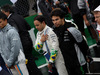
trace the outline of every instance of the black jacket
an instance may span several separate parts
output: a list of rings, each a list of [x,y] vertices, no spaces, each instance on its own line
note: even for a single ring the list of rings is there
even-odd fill
[[[70,23],[67,23],[67,21],[64,25],[57,28],[54,28],[54,32],[57,34],[59,42],[59,45],[64,58],[66,67],[68,71],[69,75],[82,75],[80,68],[80,64],[78,60],[75,48],[74,44],[77,44],[84,56],[85,57],[86,57],[88,48],[88,46],[82,36],[82,40],[83,39],[81,42],[77,42],[75,38],[73,36],[68,30],[68,28],[73,27],[74,27],[74,25]]]
[[[8,23],[13,26],[17,29],[20,36],[20,37],[24,51],[25,55],[27,52],[31,52],[32,54],[32,49],[29,49],[31,47],[32,48],[32,41],[29,34],[28,30],[32,29],[31,28],[24,18],[20,15],[19,15],[16,13],[12,13],[8,19]]]

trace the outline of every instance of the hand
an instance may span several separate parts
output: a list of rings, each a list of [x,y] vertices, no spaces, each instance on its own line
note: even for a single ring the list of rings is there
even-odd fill
[[[60,1],[56,1],[55,5],[56,3],[56,5],[60,4]]]
[[[86,26],[90,26],[90,24],[88,20],[87,21],[86,13],[85,15],[84,13],[83,18],[85,22]]]
[[[86,26],[90,26],[90,24],[88,20],[85,20],[85,22]]]
[[[14,66],[8,67],[7,63],[6,66],[6,67],[11,69],[15,69],[15,67]]]
[[[13,66],[11,66],[10,69],[15,69],[15,67]]]
[[[86,59],[88,63],[91,63],[93,61],[92,57],[88,56],[87,55]]]
[[[41,37],[40,41],[43,42],[47,40],[48,39],[48,35],[46,34],[45,36],[44,33]]]
[[[48,69],[52,69],[52,64],[48,64]]]

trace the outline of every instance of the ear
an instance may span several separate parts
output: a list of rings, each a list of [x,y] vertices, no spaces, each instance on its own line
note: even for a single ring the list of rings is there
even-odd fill
[[[64,20],[66,18],[61,18]]]
[[[4,20],[7,22],[7,19]]]
[[[46,24],[44,20],[42,23],[45,24]]]

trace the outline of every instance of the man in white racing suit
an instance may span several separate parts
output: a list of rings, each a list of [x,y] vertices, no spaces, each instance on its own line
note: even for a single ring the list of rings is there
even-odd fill
[[[56,68],[59,75],[68,75],[65,65],[63,57],[61,52],[59,48],[59,46],[58,39],[56,35],[51,28],[47,26],[45,22],[45,18],[42,16],[39,15],[35,17],[34,20],[34,24],[37,30],[38,30],[37,37],[35,44],[35,47],[36,51],[40,52],[42,50],[44,52],[44,56],[47,58],[48,64],[48,69],[52,69],[52,64],[54,64]]]

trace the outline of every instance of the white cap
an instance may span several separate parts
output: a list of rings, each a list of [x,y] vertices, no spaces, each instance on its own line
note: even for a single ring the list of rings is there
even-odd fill
[[[95,9],[93,10],[95,11],[100,11],[100,5]]]

